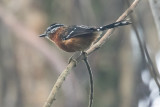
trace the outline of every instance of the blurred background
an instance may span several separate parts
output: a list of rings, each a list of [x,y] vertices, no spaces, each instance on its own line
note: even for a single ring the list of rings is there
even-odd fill
[[[68,58],[73,54],[62,51],[49,41],[44,38],[40,38],[37,36],[44,32],[49,25],[56,22],[68,25],[77,25],[100,26],[114,22],[127,8],[127,4],[128,0],[0,0],[0,107],[42,107],[54,84],[60,74],[67,65]],[[94,96],[94,103],[93,107],[160,107],[160,100],[158,88],[148,68],[141,51],[140,50],[138,41],[132,26],[126,26],[117,28],[109,39],[100,49],[89,56],[89,62],[90,62],[94,77],[94,87],[95,91]],[[156,0],[142,0],[138,5],[132,15],[132,20],[138,31],[141,39],[141,41],[146,41],[146,45],[155,69],[160,71],[160,14],[158,13],[160,10],[160,1]],[[83,62],[80,62],[73,70],[64,83],[57,95],[56,100],[54,103],[54,107],[87,107],[88,103],[89,89],[89,75]],[[157,78],[160,77],[157,72]],[[133,3],[133,0],[128,1]]]

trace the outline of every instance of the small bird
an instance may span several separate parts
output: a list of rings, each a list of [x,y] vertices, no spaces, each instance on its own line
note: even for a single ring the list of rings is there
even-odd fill
[[[57,45],[58,47],[67,52],[74,52],[81,51],[85,58],[84,60],[87,66],[90,77],[91,90],[90,95],[89,107],[91,107],[93,103],[93,79],[92,72],[88,63],[87,59],[86,54],[84,51],[97,41],[97,40],[103,32],[104,31],[108,29],[114,28],[120,26],[128,25],[132,23],[128,20],[123,20],[118,22],[117,22],[107,25],[100,27],[91,27],[83,25],[77,25],[67,26],[63,24],[61,24],[55,23],[49,26],[44,33],[45,34],[41,34],[40,37],[46,37]],[[73,56],[72,55],[69,59],[69,64],[71,61]]]
[[[83,25],[77,25],[67,26],[63,24],[61,24],[55,23],[49,26],[44,33],[45,34],[41,34],[40,37],[46,37],[57,45],[58,47],[67,52],[72,52],[81,51],[83,52],[88,48],[95,42],[96,42],[98,38],[99,38],[103,31],[120,26],[128,25],[132,23],[128,20],[123,20],[118,22],[117,22],[107,25],[100,27],[91,27]]]

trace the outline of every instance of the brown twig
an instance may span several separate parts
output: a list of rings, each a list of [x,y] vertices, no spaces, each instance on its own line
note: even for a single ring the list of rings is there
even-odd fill
[[[71,69],[76,66],[76,64],[82,60],[84,60],[84,56],[82,55],[81,55],[75,60],[77,61],[72,60],[66,68],[58,78],[49,95],[47,99],[47,100],[43,106],[44,107],[50,107],[55,99],[56,94],[61,86],[65,79],[68,75],[69,74]],[[98,49],[106,42],[107,38],[109,38],[112,33],[113,33],[114,29],[109,29],[111,30],[108,30],[104,36],[96,43],[87,50],[86,53],[88,55],[92,53],[93,52]],[[123,20],[134,10],[136,6],[141,0],[135,0],[129,8],[119,17],[117,21]]]

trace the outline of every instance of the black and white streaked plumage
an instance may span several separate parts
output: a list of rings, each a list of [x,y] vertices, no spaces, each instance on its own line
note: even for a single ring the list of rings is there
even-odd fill
[[[51,24],[46,30],[44,34],[40,35],[40,37],[46,36],[50,34],[55,32],[56,30],[62,26],[64,26],[64,24],[63,24],[53,23],[55,24]]]
[[[102,31],[113,28],[120,26],[122,26],[127,25],[132,23],[127,20],[121,20],[123,21],[116,22],[111,24],[96,28],[95,27],[91,27],[83,25],[73,25],[68,27],[67,32],[70,32],[66,34],[69,34],[67,35],[63,35],[62,39],[65,40],[70,39],[68,38],[74,37],[76,36],[85,34],[93,32]],[[46,35],[47,34],[53,33],[59,28],[66,25],[62,24],[59,24],[55,23],[51,25],[47,28],[45,33],[39,36],[41,37]]]
[[[87,48],[99,38],[102,32],[105,30],[113,28],[120,26],[122,26],[126,25],[131,24],[131,22],[127,20],[124,20],[117,22],[107,25],[100,27],[90,27],[83,25],[76,25],[68,26],[61,24],[57,24],[57,23],[50,25],[47,29],[44,34],[40,35],[40,37],[44,37],[47,36],[50,40],[54,42],[62,49],[68,52],[83,51]]]

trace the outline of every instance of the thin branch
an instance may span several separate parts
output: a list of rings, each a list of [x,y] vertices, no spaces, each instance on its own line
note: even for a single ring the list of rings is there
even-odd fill
[[[150,5],[150,9],[151,9],[154,20],[156,28],[157,33],[160,40],[160,13],[159,15],[160,7],[160,1],[158,0],[148,0]],[[156,70],[156,74],[158,79],[159,78],[160,80],[160,75],[157,69],[155,68]],[[158,43],[159,43],[159,42],[158,41]]]
[[[85,57],[84,60],[85,63],[88,70],[89,75],[90,79],[90,90],[89,103],[88,107],[92,107],[93,101],[94,88],[93,83],[93,76],[91,68],[89,64],[87,56],[83,56]],[[85,51],[84,53],[81,53],[85,55]]]
[[[139,45],[142,57],[145,62],[146,65],[147,63],[147,67],[148,67],[150,72],[156,83],[158,87],[159,91],[160,94],[160,84],[158,80],[159,74],[157,72],[159,71],[156,70],[154,65],[151,59],[148,51],[146,46],[145,39],[143,44],[140,38],[140,35],[136,27],[136,23],[133,23],[132,26],[137,38]],[[134,19],[132,14],[130,17],[131,17],[132,22],[136,22],[134,21],[135,17]],[[129,1],[129,0],[125,0],[127,3],[128,6],[130,4]]]
[[[147,49],[146,44],[144,44],[144,50],[146,54],[146,59],[147,57],[148,62],[146,62],[148,65],[149,70],[152,75],[152,76],[154,79],[157,85],[159,90],[159,95],[160,93],[160,84],[157,77],[157,73],[155,73],[159,71],[156,71],[155,67],[150,57]]]
[[[137,18],[133,15],[134,14],[130,15],[131,21],[132,23],[133,21],[132,25],[131,25],[136,35],[136,37],[138,41],[138,43],[140,50],[142,58],[145,60],[145,55],[142,42],[141,41],[139,33],[137,29],[136,30],[137,22],[135,19]],[[124,0],[124,3],[125,1],[128,7],[130,5],[130,1],[128,0]]]
[[[58,78],[58,79],[55,84],[48,97],[46,102],[43,107],[50,107],[54,100],[55,100],[55,96],[62,84],[65,79],[68,75],[71,69],[76,66],[76,64],[80,62],[82,60],[84,60],[84,56],[82,55],[81,55],[75,60],[77,61],[73,61],[73,59],[66,68]],[[111,30],[108,30],[104,36],[95,44],[89,48],[86,52],[87,55],[91,54],[93,52],[99,48],[106,42],[107,38],[109,38],[112,33],[113,33],[114,29],[109,29]],[[123,20],[134,10],[137,5],[141,0],[135,0],[129,8],[119,17],[117,21]]]

